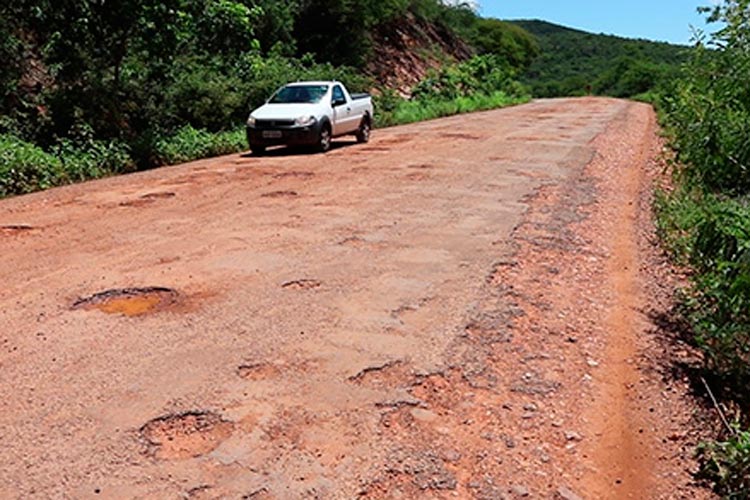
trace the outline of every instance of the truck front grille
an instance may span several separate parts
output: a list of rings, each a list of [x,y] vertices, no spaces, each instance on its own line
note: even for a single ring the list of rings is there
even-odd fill
[[[289,127],[294,126],[295,122],[294,120],[256,120],[256,128],[270,128],[285,127]]]

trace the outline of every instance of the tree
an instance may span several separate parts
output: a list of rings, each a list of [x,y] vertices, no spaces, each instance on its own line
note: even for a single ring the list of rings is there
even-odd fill
[[[482,54],[494,54],[504,57],[514,68],[526,70],[540,53],[539,44],[533,36],[518,26],[495,19],[478,19],[471,37],[472,45]]]

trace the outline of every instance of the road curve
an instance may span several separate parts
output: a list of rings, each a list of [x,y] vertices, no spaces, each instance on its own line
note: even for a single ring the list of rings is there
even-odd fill
[[[327,155],[294,154],[282,149],[262,158],[234,155],[72,186],[0,201],[0,363],[3,378],[1,400],[0,498],[484,498],[579,495],[592,498],[668,498],[689,480],[677,473],[666,480],[658,456],[665,429],[637,401],[631,390],[643,377],[630,363],[638,350],[642,319],[634,312],[645,299],[638,285],[637,204],[640,170],[654,152],[655,128],[652,111],[645,105],[609,99],[540,100],[527,105],[377,131],[367,146],[343,142]]]

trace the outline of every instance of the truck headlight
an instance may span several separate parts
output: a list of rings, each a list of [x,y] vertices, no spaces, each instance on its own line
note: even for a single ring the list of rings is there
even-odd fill
[[[247,126],[250,127],[255,127],[256,123],[256,119],[252,116],[249,116],[248,120],[247,121]]]
[[[295,124],[298,126],[305,127],[310,126],[314,124],[316,120],[314,116],[303,116],[305,117],[300,117],[295,120]]]

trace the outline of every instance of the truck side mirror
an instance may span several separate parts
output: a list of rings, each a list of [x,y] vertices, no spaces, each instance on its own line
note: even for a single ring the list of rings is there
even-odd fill
[[[346,100],[342,98],[334,98],[332,101],[332,106],[335,107],[345,104],[346,104]]]

